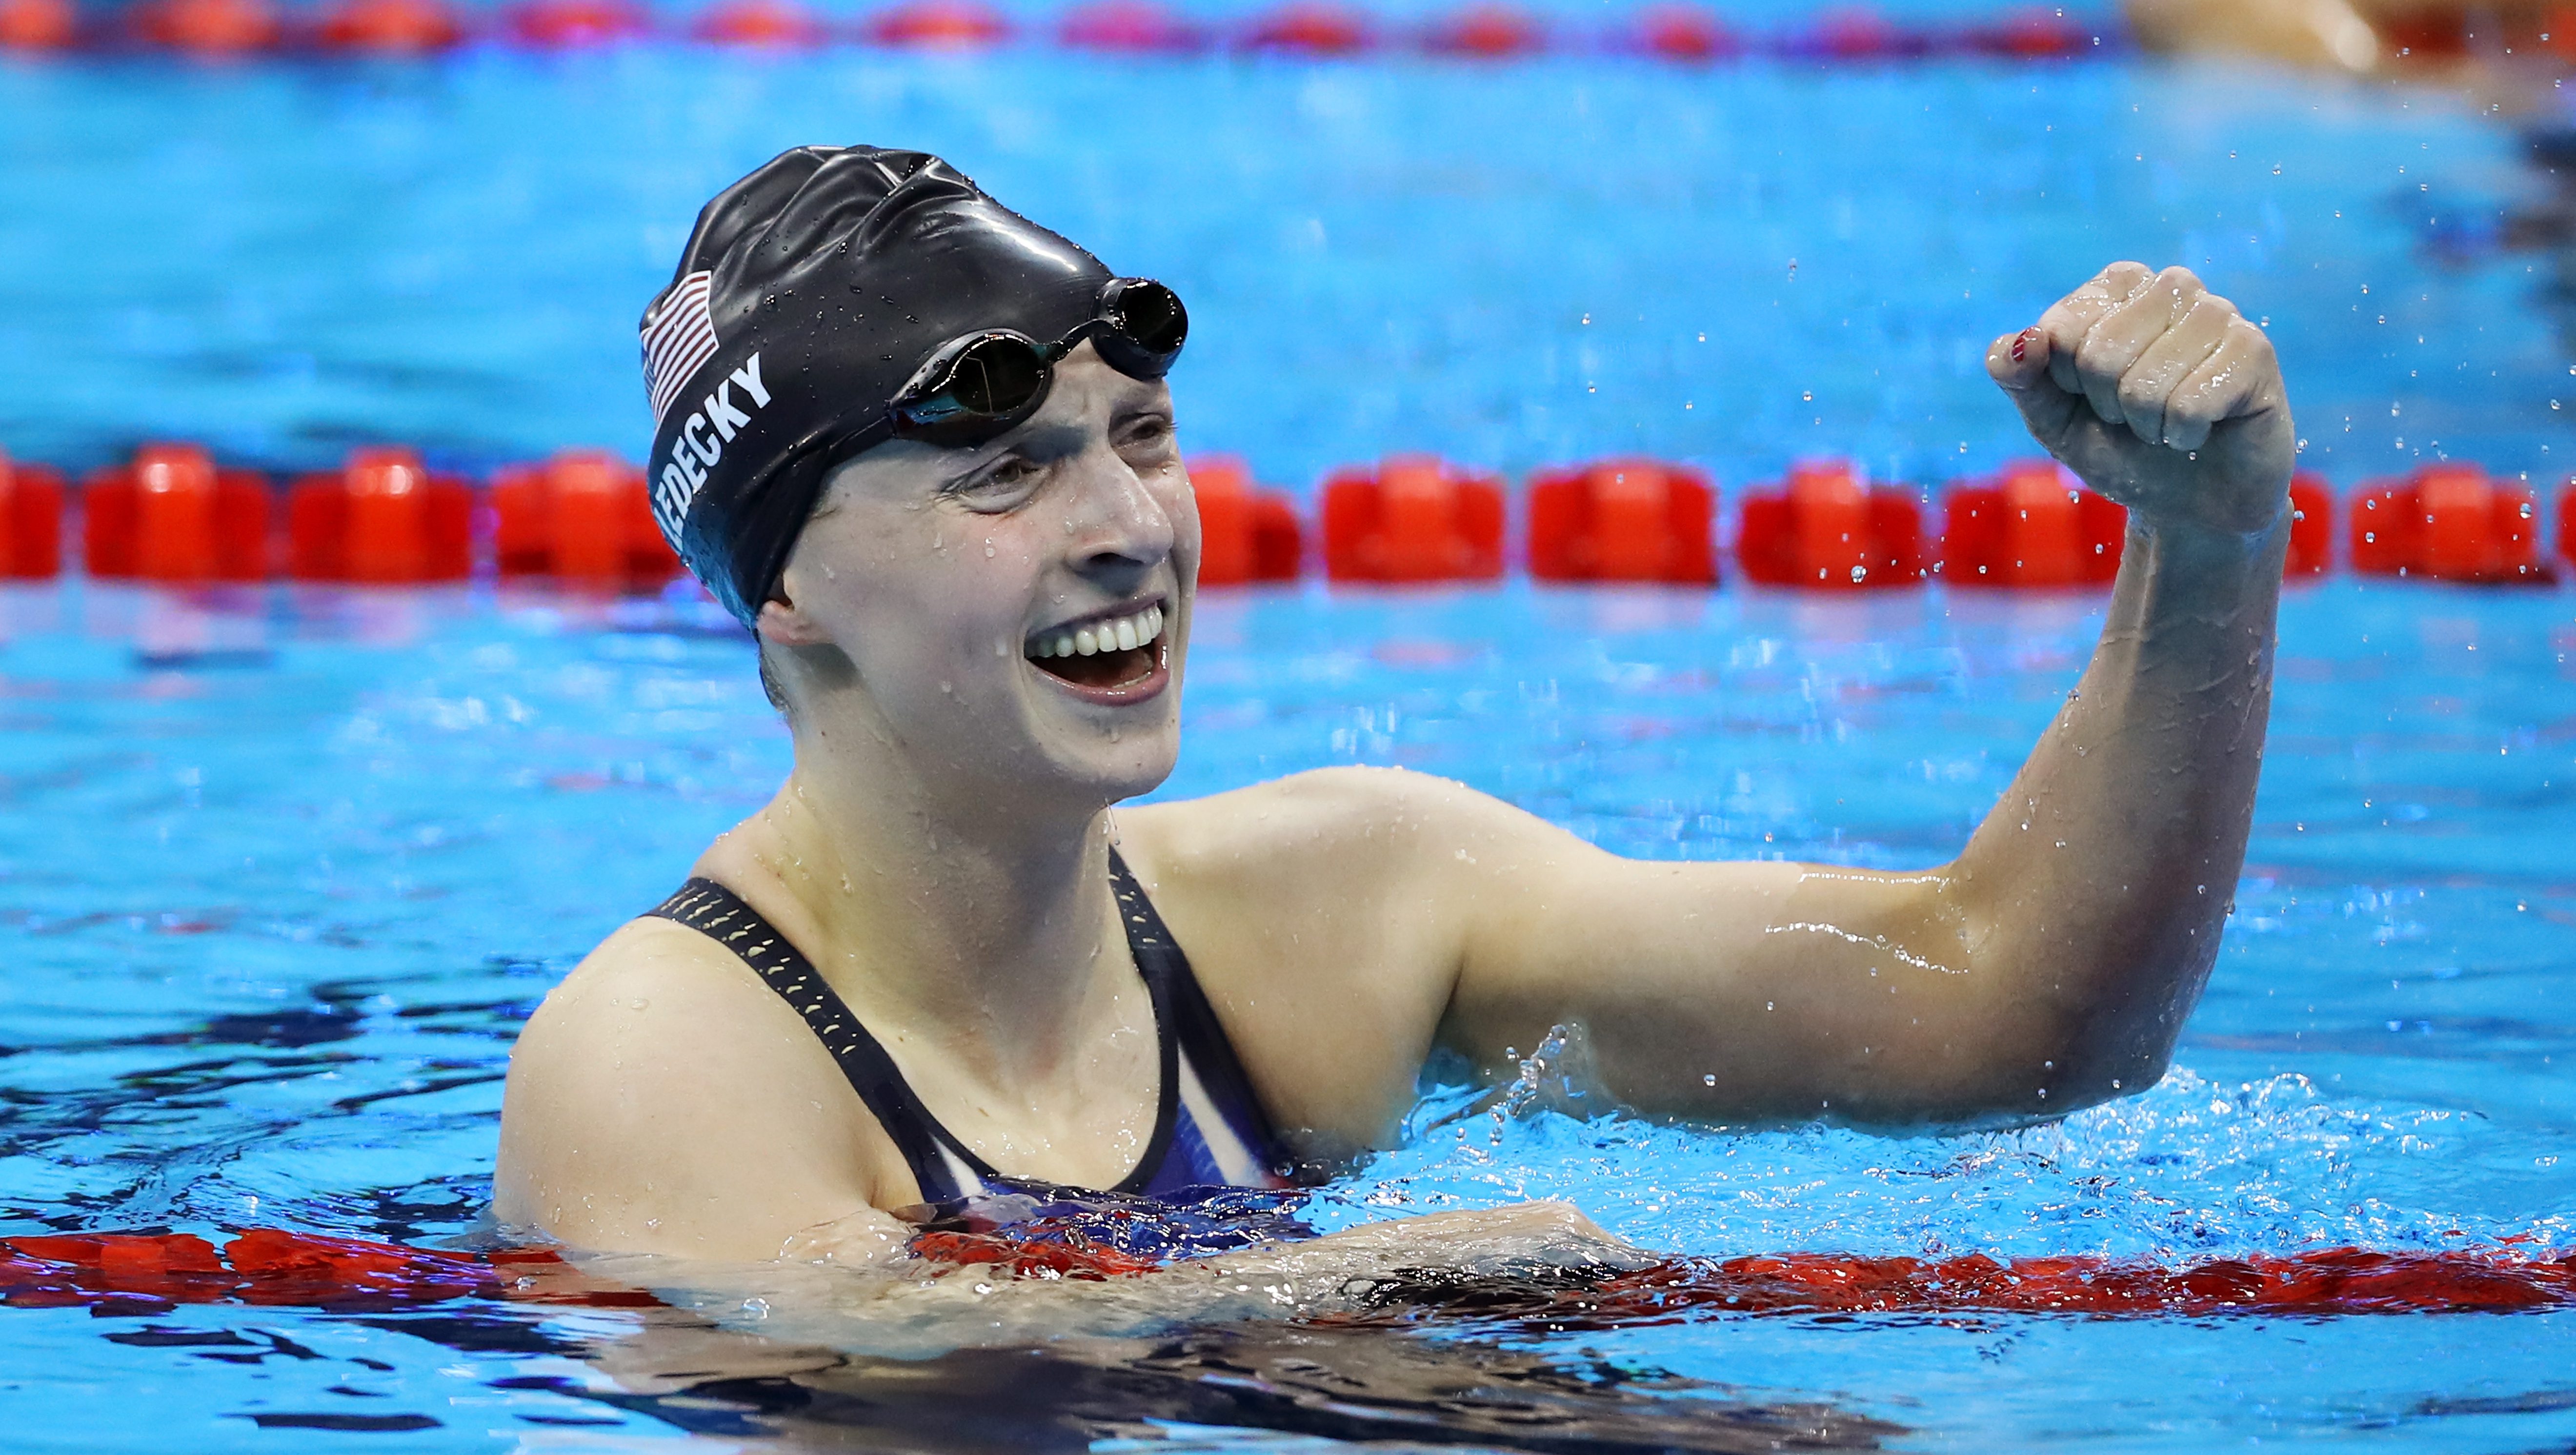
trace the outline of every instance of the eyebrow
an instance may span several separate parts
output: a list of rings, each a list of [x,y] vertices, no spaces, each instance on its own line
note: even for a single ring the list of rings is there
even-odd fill
[[[1078,452],[1088,440],[1089,432],[1083,423],[1066,421],[1031,428],[1010,445],[1011,450],[1044,459],[1054,459]]]
[[[1079,452],[1090,436],[1086,424],[1074,421],[1065,421],[1025,428],[1027,432],[1017,436],[1007,448],[977,459],[946,477],[939,488],[950,489],[997,462],[1004,454],[1019,453],[1041,462],[1056,460]],[[1164,397],[1150,391],[1117,401],[1112,407],[1109,425],[1112,431],[1140,417],[1173,413]]]

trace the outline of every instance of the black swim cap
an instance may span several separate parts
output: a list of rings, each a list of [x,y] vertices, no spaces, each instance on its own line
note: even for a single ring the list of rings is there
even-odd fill
[[[648,468],[657,523],[689,568],[739,620],[753,623],[844,444],[884,419],[889,402],[937,348],[973,331],[1003,328],[1053,342],[1095,318],[1110,272],[1088,252],[1002,207],[944,161],[926,153],[863,147],[800,147],[775,158],[706,204],[669,287],[649,307],[642,325],[645,376],[657,430]]]

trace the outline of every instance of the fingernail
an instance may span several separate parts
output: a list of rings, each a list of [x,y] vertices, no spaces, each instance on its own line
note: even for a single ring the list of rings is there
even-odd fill
[[[2036,330],[2026,329],[2017,335],[2011,347],[2011,357],[2016,363],[2024,360],[2027,346]]]

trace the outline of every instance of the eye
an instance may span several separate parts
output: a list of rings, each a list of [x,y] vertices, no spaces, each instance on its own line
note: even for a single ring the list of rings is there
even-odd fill
[[[1170,451],[1176,436],[1174,421],[1168,414],[1150,413],[1136,416],[1125,422],[1117,432],[1116,445],[1123,454],[1155,457]]]
[[[945,492],[971,509],[983,513],[995,513],[1015,508],[1033,494],[1045,475],[1044,467],[1022,456],[1010,455],[957,481]]]

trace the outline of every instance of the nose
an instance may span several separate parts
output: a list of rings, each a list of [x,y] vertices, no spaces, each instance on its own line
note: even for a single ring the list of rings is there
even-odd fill
[[[1105,441],[1084,452],[1079,463],[1078,504],[1067,517],[1075,569],[1111,594],[1127,594],[1172,556],[1178,531],[1171,506]]]

